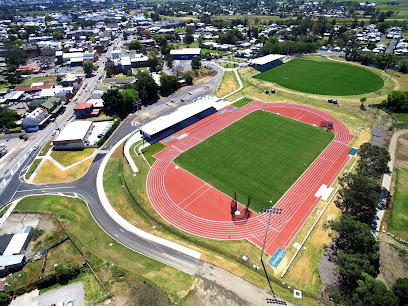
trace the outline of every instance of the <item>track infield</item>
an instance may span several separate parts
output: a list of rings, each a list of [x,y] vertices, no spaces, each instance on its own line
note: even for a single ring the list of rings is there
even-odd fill
[[[271,113],[259,110],[251,113],[178,156],[173,162],[181,167],[232,198],[237,191],[237,200],[241,203],[247,203],[247,197],[251,196],[251,208],[257,212],[261,211],[262,207],[276,203],[334,138],[334,133],[305,123]]]
[[[156,160],[148,175],[146,184],[148,197],[156,211],[166,220],[173,225],[191,234],[214,239],[247,239],[256,245],[262,247],[269,214],[250,211],[250,218],[241,219],[233,218],[231,212],[231,198],[211,185],[172,162],[178,156],[216,134],[223,134],[223,130],[251,114],[261,110],[299,121],[302,128],[304,123],[320,126],[323,121],[333,122],[333,130],[335,137],[323,151],[311,164],[273,207],[281,209],[281,214],[271,214],[270,225],[265,247],[265,251],[269,254],[273,254],[279,246],[284,250],[288,247],[291,241],[321,199],[321,195],[317,193],[331,185],[348,161],[350,148],[348,144],[353,138],[346,126],[338,119],[322,111],[305,106],[281,103],[264,103],[255,101],[238,109],[232,106],[227,107],[207,117],[163,140],[168,147],[155,155]],[[238,209],[241,213],[246,209],[238,202]],[[265,206],[270,206],[269,202],[265,200]]]
[[[293,59],[293,60],[274,68],[254,76],[255,78],[275,83],[284,87],[297,91],[315,94],[340,96],[355,95],[372,92],[381,88],[384,82],[380,76],[370,70],[352,65],[335,62],[320,62],[311,60],[299,59]]]

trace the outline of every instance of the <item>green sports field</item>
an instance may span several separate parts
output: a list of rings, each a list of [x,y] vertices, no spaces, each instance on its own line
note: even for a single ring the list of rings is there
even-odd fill
[[[294,59],[282,65],[259,74],[255,76],[255,78],[267,81],[273,82],[284,87],[298,91],[315,94],[339,96],[354,95],[366,93],[380,89],[383,84],[383,79],[377,74],[366,69],[348,64],[344,64],[335,62],[320,62],[311,60],[299,59]]]
[[[237,192],[239,202],[246,204],[248,194],[252,196],[251,208],[256,211],[260,211],[262,207],[271,205],[270,200],[275,204],[332,140],[334,137],[334,133],[281,116],[264,111],[255,111],[183,153],[175,159],[175,163],[226,194],[230,196]]]

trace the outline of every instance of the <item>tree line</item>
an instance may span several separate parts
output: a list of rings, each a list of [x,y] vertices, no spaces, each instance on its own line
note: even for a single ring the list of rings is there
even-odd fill
[[[160,77],[160,86],[156,83],[151,74],[144,72],[139,72],[136,76],[136,81],[132,84],[127,84],[119,88],[110,89],[101,97],[104,101],[104,112],[109,115],[116,116],[123,118],[127,116],[131,111],[136,109],[135,102],[139,101],[144,105],[155,101],[159,98],[159,94],[162,96],[166,96],[178,90],[181,86],[179,79],[175,76],[162,74]],[[192,84],[193,78],[190,72],[186,72],[182,75],[187,84]]]
[[[386,149],[366,143],[360,147],[358,154],[359,159],[356,165],[356,171],[347,173],[339,179],[340,187],[339,195],[335,202],[336,206],[341,209],[342,213],[338,219],[329,222],[329,226],[332,230],[331,234],[335,247],[336,260],[341,278],[340,290],[330,293],[335,303],[346,305],[404,305],[408,294],[399,288],[407,285],[406,280],[399,280],[394,287],[392,292],[388,290],[383,282],[375,279],[378,273],[379,261],[379,245],[372,233],[370,228],[378,205],[382,176],[390,172],[388,166],[390,155]]]

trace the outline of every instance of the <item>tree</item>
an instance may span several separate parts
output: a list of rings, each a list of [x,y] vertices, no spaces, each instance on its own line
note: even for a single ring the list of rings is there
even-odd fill
[[[57,75],[56,80],[59,84],[62,80],[62,77],[59,75]]]
[[[374,145],[374,146],[369,143],[364,143],[360,148],[357,154],[360,158],[357,163],[357,170],[360,174],[365,175],[377,181],[382,178],[383,174],[389,174],[390,172],[388,165],[388,163],[390,160],[390,155],[387,149]]]
[[[189,72],[184,72],[182,76],[184,80],[185,80],[188,85],[192,85],[193,83],[193,77],[191,73]]]
[[[19,66],[25,64],[27,58],[27,54],[26,53],[23,49],[19,48],[9,48],[6,52],[5,54],[7,66]]]
[[[140,99],[144,102],[151,100],[157,99],[158,95],[157,96],[158,86],[152,77],[149,73],[141,71],[136,75],[137,79],[135,83],[136,89],[138,91]]]
[[[161,68],[160,62],[158,58],[154,52],[152,50],[150,53],[149,51],[148,61],[147,63],[149,67],[153,70],[160,70]]]
[[[378,243],[372,235],[370,230],[369,225],[363,223],[356,220],[351,216],[347,214],[342,214],[337,220],[329,222],[330,228],[336,232],[336,234],[333,240],[338,248],[347,254],[361,254],[373,264],[377,262],[378,258],[378,252],[379,248]]]
[[[53,39],[59,41],[63,39],[64,38],[64,34],[59,32],[54,32],[52,35]]]
[[[183,39],[183,42],[186,44],[190,44],[194,42],[194,38],[192,34],[191,33],[187,33]]]
[[[398,113],[407,113],[408,111],[408,91],[403,92],[401,91],[393,91],[388,95],[387,100],[384,100],[380,105],[380,107],[385,109],[391,112]]]
[[[19,119],[20,117],[16,112],[5,107],[0,107],[0,127],[6,126],[8,128],[13,128],[17,126],[15,122],[15,121]]]
[[[2,292],[0,292],[0,303],[1,305],[5,304],[10,301],[10,295],[6,293]]]
[[[160,34],[156,34],[152,37],[160,47],[161,46],[164,44],[167,44],[167,39],[163,36],[165,35]]]
[[[11,84],[20,84],[22,81],[21,75],[17,74],[11,73],[13,74],[7,74],[6,76],[7,82],[9,82]]]
[[[110,89],[102,95],[102,98],[104,102],[104,112],[109,115],[118,115],[122,113],[122,109],[124,102],[124,98],[121,94],[117,88],[113,89]]]
[[[169,76],[164,74],[160,76],[160,93],[162,96],[166,96],[180,88],[180,84],[176,76],[172,75]]]
[[[200,57],[194,57],[191,62],[192,69],[194,70],[198,70],[201,66],[201,61]]]
[[[354,300],[357,305],[366,305],[389,306],[398,306],[398,299],[393,293],[388,290],[383,282],[375,279],[370,275],[366,273],[362,273],[362,279],[358,280],[357,283],[358,286],[355,290],[352,300]]]
[[[49,22],[53,20],[53,19],[50,15],[46,15],[44,19],[46,21],[44,22]]]
[[[408,278],[401,278],[397,279],[393,287],[393,291],[396,296],[398,297],[400,306],[401,305],[407,305],[408,303]]]
[[[106,76],[107,78],[111,78],[113,74],[112,70],[108,67],[105,68],[106,72]]]
[[[93,74],[91,73],[96,70],[96,69],[95,65],[91,62],[90,61],[86,61],[83,65],[83,69],[85,74],[86,74],[87,77],[89,77]]]
[[[336,206],[341,209],[345,213],[350,214],[360,221],[369,224],[371,223],[375,210],[378,204],[379,192],[379,186],[369,177],[356,173],[348,173],[339,179],[341,188],[339,192],[339,196],[335,201]]]
[[[123,103],[119,113],[121,118],[123,118],[127,116],[133,109],[134,108],[133,103],[137,101],[139,101],[139,95],[137,91],[135,89],[131,88],[132,89],[126,89],[121,92],[121,94],[123,98]]]
[[[133,40],[133,41],[129,43],[129,50],[138,50],[138,51],[142,49],[143,46],[142,45],[140,42],[141,41],[135,40]]]

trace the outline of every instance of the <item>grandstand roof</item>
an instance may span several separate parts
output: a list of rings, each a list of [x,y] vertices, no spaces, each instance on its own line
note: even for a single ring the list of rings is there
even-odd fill
[[[254,59],[252,60],[252,64],[260,65],[264,65],[268,63],[272,62],[278,59],[285,57],[284,55],[274,54],[270,54],[268,55]]]
[[[166,116],[162,116],[154,121],[148,123],[141,128],[144,134],[149,134],[147,135],[152,136],[180,122],[214,106],[214,101],[201,101],[198,103],[194,103],[180,107],[178,110]]]

